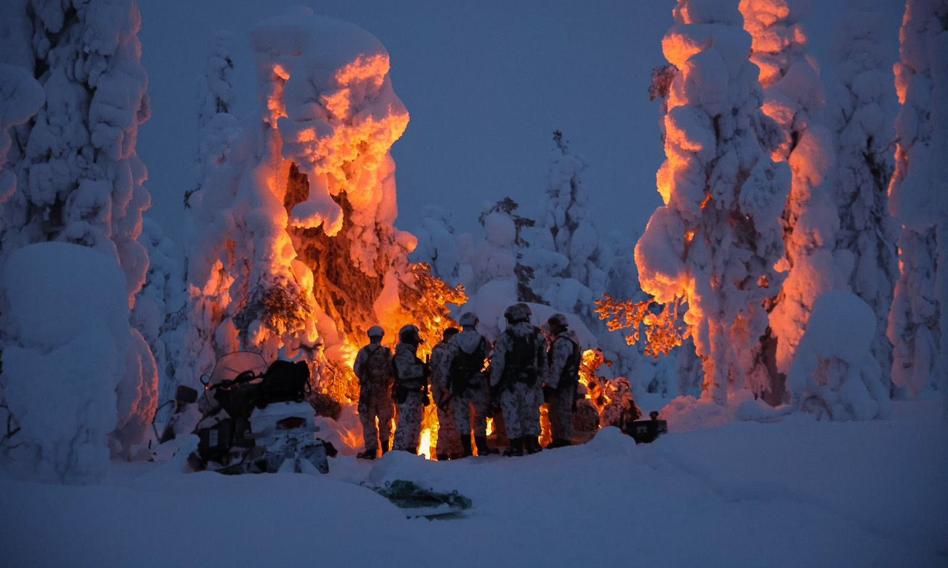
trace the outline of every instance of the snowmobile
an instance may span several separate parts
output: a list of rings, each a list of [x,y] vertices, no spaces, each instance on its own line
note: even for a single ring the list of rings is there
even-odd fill
[[[204,393],[197,405],[197,419],[192,432],[198,437],[197,449],[188,456],[188,467],[194,471],[210,470],[226,474],[291,472],[328,473],[328,457],[336,456],[336,450],[331,444],[317,437],[318,428],[312,406],[305,400],[309,384],[309,370],[307,364],[278,360],[268,367],[259,353],[235,352],[220,358],[209,376],[202,378]],[[195,414],[193,404],[197,391],[184,387],[177,390],[175,401],[175,411],[158,440],[164,445],[195,420],[186,418]]]

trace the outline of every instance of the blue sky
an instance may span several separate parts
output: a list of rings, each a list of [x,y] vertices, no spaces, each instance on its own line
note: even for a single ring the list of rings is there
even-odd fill
[[[617,229],[631,236],[639,234],[659,200],[653,179],[663,157],[658,125],[658,104],[647,99],[650,69],[664,62],[659,41],[671,22],[672,0],[506,1],[453,2],[433,0],[388,2],[339,0],[244,2],[205,0],[199,2],[142,0],[144,62],[149,73],[153,115],[140,134],[139,152],[149,169],[154,215],[173,236],[181,233],[183,192],[193,186],[197,134],[196,117],[198,82],[214,30],[234,31],[238,113],[252,113],[257,100],[254,66],[246,35],[254,23],[293,5],[310,5],[316,12],[354,22],[379,37],[391,54],[393,85],[412,116],[407,132],[392,150],[398,167],[399,227],[411,230],[420,222],[424,205],[435,204],[454,210],[458,228],[473,230],[482,204],[510,194],[531,214],[541,210],[554,128],[562,129],[574,148],[589,163],[585,179],[593,211],[607,229]],[[810,27],[814,50],[828,51],[841,2],[815,3]],[[893,0],[892,55],[894,59],[900,2]]]

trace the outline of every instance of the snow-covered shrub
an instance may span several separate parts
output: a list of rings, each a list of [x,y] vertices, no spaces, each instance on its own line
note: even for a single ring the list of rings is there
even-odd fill
[[[16,250],[2,266],[2,288],[4,299],[3,383],[5,399],[19,431],[2,442],[0,452],[7,467],[19,474],[60,481],[89,481],[105,473],[111,448],[123,452],[139,441],[155,407],[155,363],[141,334],[129,326],[124,277],[113,256],[85,247],[64,243],[41,243]]]
[[[907,0],[900,33],[900,60],[895,66],[895,86],[901,106],[896,123],[896,167],[889,189],[891,212],[902,226],[899,242],[900,272],[889,320],[888,335],[894,346],[892,377],[897,384],[912,393],[917,393],[948,374],[948,309],[948,189],[948,78],[948,4],[942,0]],[[946,398],[946,416],[948,416],[948,385],[942,382]]]
[[[762,358],[761,338],[768,326],[763,301],[776,295],[782,278],[772,267],[784,254],[780,216],[788,192],[789,176],[785,166],[772,164],[760,140],[769,146],[774,138],[772,122],[760,112],[762,97],[757,79],[757,68],[746,59],[752,45],[736,6],[723,2],[680,0],[673,12],[675,23],[662,40],[664,55],[677,71],[669,87],[664,122],[666,160],[657,174],[658,190],[665,204],[654,213],[636,247],[635,257],[642,289],[663,304],[683,299],[688,303],[685,317],[704,367],[704,394],[720,404],[727,402],[729,382],[737,388],[763,383],[767,370]]]
[[[834,420],[858,419],[863,420],[887,416],[891,406],[888,389],[883,383],[880,369],[871,352],[875,329],[875,315],[870,306],[851,292],[833,291],[823,295],[817,300],[788,377],[788,382],[794,394],[793,404],[797,407]]]

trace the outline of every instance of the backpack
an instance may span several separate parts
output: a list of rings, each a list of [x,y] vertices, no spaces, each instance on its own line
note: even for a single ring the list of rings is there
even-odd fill
[[[572,346],[572,351],[563,368],[559,380],[559,385],[565,386],[571,383],[575,383],[575,380],[566,382],[567,379],[576,379],[578,376],[581,360],[581,355],[579,346],[570,336],[562,336],[554,339],[554,347],[557,340],[562,339],[569,341]],[[550,348],[548,358],[551,367],[554,349]]]
[[[486,349],[485,340],[482,336],[476,349],[472,353],[468,353],[459,347],[457,353],[452,359],[449,371],[449,388],[452,394],[458,395],[465,390],[471,377],[480,372],[484,364],[484,359],[486,355]]]
[[[377,346],[369,349],[368,355],[365,366],[366,381],[368,385],[377,386],[383,386],[387,385],[393,372],[393,364],[390,351],[387,347],[381,346]]]
[[[308,366],[304,361],[294,362],[277,360],[267,369],[260,384],[257,403],[259,409],[271,403],[293,401],[298,403],[304,400],[309,384],[310,371]]]
[[[508,383],[518,382],[531,386],[536,383],[539,373],[537,362],[537,333],[535,329],[531,334],[522,337],[507,331],[513,342],[505,357],[504,377]]]

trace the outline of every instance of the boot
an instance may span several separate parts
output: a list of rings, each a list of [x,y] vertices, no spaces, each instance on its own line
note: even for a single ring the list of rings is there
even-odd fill
[[[452,458],[447,454],[439,453],[440,454],[436,454],[436,458],[438,462],[447,461]]]
[[[488,445],[486,436],[475,436],[475,442],[478,454],[478,456],[486,456],[492,454],[497,453],[496,450],[492,450]]]
[[[552,449],[564,447],[573,445],[571,441],[564,439],[554,439],[551,444],[547,446],[547,449]]]
[[[373,449],[367,449],[357,454],[357,458],[359,459],[372,460],[376,459],[376,451]]]
[[[513,457],[522,456],[524,452],[524,438],[514,438],[510,440],[510,446],[504,455],[509,457]]]
[[[469,435],[462,435],[461,438],[462,453],[462,457],[469,457],[473,455],[472,448],[471,439]]]
[[[525,452],[528,454],[534,454],[539,452],[543,449],[539,442],[537,437],[533,436],[522,438],[524,445]]]

